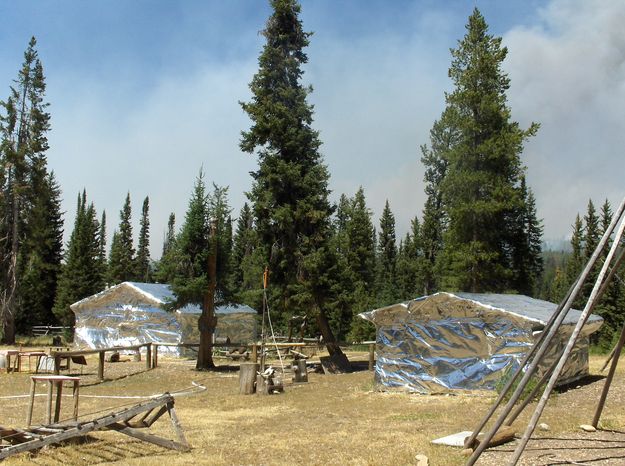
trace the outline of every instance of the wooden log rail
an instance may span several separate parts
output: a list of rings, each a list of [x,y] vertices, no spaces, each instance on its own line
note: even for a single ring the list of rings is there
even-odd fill
[[[60,373],[61,361],[63,359],[71,358],[73,356],[82,356],[92,354],[99,354],[98,377],[100,381],[104,380],[104,371],[105,353],[115,351],[115,352],[124,351],[140,351],[144,346],[146,349],[146,370],[152,369],[152,350],[153,342],[130,346],[111,347],[85,350],[55,351],[51,351],[50,355],[54,360],[54,374],[57,375]]]
[[[158,363],[158,347],[194,348],[199,348],[199,343],[158,343],[152,342],[152,368],[156,368]],[[238,343],[219,343],[217,342],[212,344],[212,347],[223,348],[233,347],[236,348],[241,348],[245,347],[250,349],[251,358],[250,359],[251,362],[257,362],[259,350],[262,345],[259,343],[248,344]],[[268,348],[289,348],[318,347],[318,345],[305,342],[282,342],[278,343],[268,343],[264,346]]]

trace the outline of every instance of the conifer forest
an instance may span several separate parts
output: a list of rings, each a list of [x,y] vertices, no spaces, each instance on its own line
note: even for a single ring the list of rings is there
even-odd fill
[[[216,299],[221,303],[243,303],[262,312],[264,270],[269,269],[268,304],[276,327],[284,332],[291,317],[307,315],[311,337],[321,335],[328,346],[374,339],[374,326],[358,317],[358,313],[441,291],[516,293],[559,303],[582,269],[612,219],[612,207],[602,193],[588,193],[588,205],[580,205],[578,217],[570,219],[570,246],[547,249],[543,236],[544,221],[536,212],[542,200],[535,196],[524,158],[524,148],[541,130],[541,114],[525,127],[514,119],[507,93],[512,81],[502,66],[510,54],[500,38],[491,32],[486,17],[475,7],[448,58],[449,91],[438,96],[443,109],[412,156],[424,166],[424,178],[413,182],[425,195],[425,204],[416,206],[409,230],[398,234],[393,206],[387,199],[381,212],[373,213],[366,189],[332,194],[329,185],[332,175],[323,158],[323,134],[315,128],[315,109],[310,100],[313,90],[306,74],[307,48],[316,38],[301,20],[301,5],[295,0],[270,0],[271,13],[263,27],[257,69],[248,78],[250,95],[238,103],[250,122],[231,144],[256,162],[243,208],[235,212],[230,203],[231,191],[208,166],[198,166],[185,188],[190,194],[182,219],[171,212],[158,257],[151,256],[150,245],[163,234],[150,229],[150,213],[161,209],[149,200],[132,198],[133,186],[128,186],[118,212],[104,212],[90,198],[88,184],[81,192],[65,192],[47,158],[54,117],[46,96],[47,70],[37,50],[41,45],[34,36],[27,44],[13,81],[0,84],[0,272],[0,332],[2,344],[14,344],[17,335],[28,334],[33,325],[74,325],[70,304],[124,281],[170,283],[180,305],[201,303],[209,283],[208,256],[217,251]],[[625,284],[618,276],[595,311],[606,320],[594,343],[600,349],[610,349],[623,325]],[[61,199],[75,198],[74,212],[63,212]]]

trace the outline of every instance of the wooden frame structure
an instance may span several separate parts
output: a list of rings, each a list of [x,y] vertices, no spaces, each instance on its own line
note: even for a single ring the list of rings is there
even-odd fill
[[[625,259],[625,248],[622,242],[625,230],[625,199],[623,199],[590,259],[543,330],[539,339],[527,354],[517,370],[502,389],[497,400],[465,441],[465,447],[475,449],[467,462],[467,466],[473,466],[500,428],[511,425],[544,386],[543,393],[520,441],[509,461],[510,466],[517,464],[537,424],[562,370],[582,329],[596,304],[601,298]],[[539,364],[563,321],[593,269],[599,266],[601,257],[603,261],[591,293],[566,346],[549,369],[541,378],[530,394],[521,400],[522,393],[530,380],[536,373]],[[596,427],[600,417],[618,361],[618,357],[625,342],[625,327],[614,352],[609,375],[605,383],[592,424]],[[509,400],[499,413],[494,423],[477,446],[476,438],[503,402],[508,395]],[[519,383],[513,390],[515,382]],[[514,407],[519,400],[519,406]]]
[[[105,353],[113,351],[140,351],[141,348],[146,347],[146,370],[149,370],[153,368],[152,361],[152,350],[153,342],[138,345],[118,347],[112,347],[88,350],[76,350],[50,351],[50,357],[54,358],[54,374],[59,376],[61,365],[61,361],[64,359],[68,359],[74,356],[82,356],[90,354],[99,354],[98,377],[100,381],[104,380],[104,371]]]
[[[64,423],[58,423],[22,429],[0,427],[0,460],[15,454],[39,449],[47,445],[54,444],[73,438],[85,435],[93,431],[112,430],[165,448],[188,452],[191,448],[185,437],[174,409],[174,398],[169,392],[158,397],[112,413],[86,421],[72,421]],[[154,423],[165,413],[169,415],[177,440],[166,439],[143,431]],[[2,446],[6,442],[10,444]]]

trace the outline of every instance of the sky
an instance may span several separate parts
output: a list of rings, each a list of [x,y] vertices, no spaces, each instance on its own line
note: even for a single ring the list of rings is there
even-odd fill
[[[352,196],[362,185],[376,223],[387,199],[396,218],[398,236],[404,236],[414,215],[421,216],[425,198],[420,146],[428,143],[429,130],[445,106],[444,94],[452,89],[448,74],[450,51],[463,36],[468,16],[478,6],[493,34],[501,37],[509,52],[503,67],[512,82],[507,96],[513,119],[526,129],[533,121],[542,125],[536,136],[526,143],[522,158],[548,241],[567,238],[576,214],[585,212],[589,197],[599,206],[607,198],[615,207],[624,195],[625,149],[625,3],[620,0],[445,0],[342,0],[303,0],[301,18],[305,30],[313,32],[303,82],[314,89],[308,100],[315,106],[314,128],[320,131],[324,160],[329,169],[333,202],[343,193]],[[109,243],[127,192],[131,195],[135,238],[144,197],[150,196],[151,256],[158,260],[169,214],[173,212],[181,226],[195,179],[202,167],[208,182],[228,187],[234,218],[245,201],[258,160],[239,149],[240,133],[251,126],[239,103],[250,98],[249,87],[263,43],[262,30],[271,8],[263,0],[104,0],[97,2],[62,0],[53,2],[0,0],[0,99],[6,97],[20,67],[29,38],[34,34],[47,81],[47,95],[52,121],[48,162],[62,188],[66,240],[73,226],[77,194],[84,189],[99,213],[106,210]]]

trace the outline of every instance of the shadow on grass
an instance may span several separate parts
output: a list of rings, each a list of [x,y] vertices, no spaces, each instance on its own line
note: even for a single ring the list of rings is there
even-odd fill
[[[559,386],[554,390],[558,393],[565,393],[571,390],[576,389],[590,385],[591,385],[606,378],[606,376],[600,375],[590,375],[578,380],[565,385]]]

